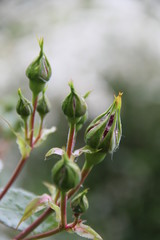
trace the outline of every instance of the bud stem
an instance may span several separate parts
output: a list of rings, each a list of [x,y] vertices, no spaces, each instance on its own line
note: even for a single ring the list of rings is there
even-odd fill
[[[69,159],[71,155],[75,144],[75,131],[76,127],[75,129],[75,124],[70,124],[69,135],[68,133],[67,148],[67,152]]]
[[[61,206],[60,204],[61,210],[61,226],[64,230],[65,229],[67,222],[67,215],[66,210],[67,200],[67,196],[65,192],[61,192]]]
[[[7,184],[0,194],[0,200],[2,199],[12,185],[16,179],[23,167],[26,162],[26,161],[28,158],[28,156],[27,156],[25,157],[24,157],[20,160],[18,165],[17,166],[17,167],[14,172],[12,176]]]
[[[74,193],[76,193],[84,182],[88,175],[92,169],[93,166],[88,167],[85,161],[83,168],[81,172],[81,180],[79,184],[78,183],[77,187],[69,191],[68,196],[69,199],[73,194],[74,196]]]
[[[43,119],[45,118],[41,117],[41,120],[39,128],[38,134],[33,144],[33,146],[36,144],[41,137],[43,125]]]
[[[39,96],[35,96],[33,93],[33,102],[32,100],[33,104],[33,112],[31,116],[30,123],[30,132],[31,130],[30,137],[30,146],[33,147],[33,141],[34,127],[35,113],[37,105],[38,97]]]
[[[25,131],[25,139],[28,140],[28,124],[27,119],[24,119]]]

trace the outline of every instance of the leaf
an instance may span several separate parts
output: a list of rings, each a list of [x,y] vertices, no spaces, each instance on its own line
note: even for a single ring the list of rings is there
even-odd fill
[[[27,142],[23,139],[19,133],[15,133],[15,134],[17,138],[16,142],[17,142],[21,155],[23,158],[27,156],[29,156],[30,153],[32,148],[29,146]]]
[[[56,131],[56,127],[52,126],[54,127],[52,127],[49,129],[43,129],[42,132],[41,136],[37,143],[36,142],[35,147],[37,147],[41,144],[47,139],[48,135],[49,135],[55,132]]]
[[[56,194],[56,190],[57,191],[55,186],[54,185],[44,181],[43,183],[44,185],[48,190],[52,197],[53,198],[54,198]]]
[[[59,208],[56,204],[55,205],[53,201],[49,201],[48,203],[49,207],[53,209],[55,211],[56,215],[56,221],[59,222],[61,221],[61,217],[60,206]]]
[[[52,148],[46,153],[45,158],[45,160],[47,160],[54,155],[57,155],[62,156],[65,152],[63,149],[59,148]]]
[[[101,236],[93,230],[90,226],[86,225],[82,224],[84,223],[80,223],[78,224],[73,228],[75,229],[72,229],[76,234],[82,237],[95,240],[102,240]]]
[[[16,137],[17,139],[16,141],[19,147],[20,152],[22,157],[25,158],[23,157],[29,156],[30,152],[31,152],[31,148],[27,142],[27,141],[23,139],[23,138],[19,133],[15,132],[15,131],[8,121],[4,118],[1,116],[0,117],[6,124],[7,124],[11,131]]]
[[[37,197],[35,194],[19,189],[11,188],[5,196],[0,202],[0,222],[4,224],[9,227],[16,229],[17,225],[19,221],[22,217],[24,212],[25,207],[29,204],[29,202]],[[34,230],[34,233],[38,233],[45,232],[54,228],[58,226],[58,225],[55,219],[55,214],[51,214],[49,217]],[[19,226],[18,230],[22,230],[21,231],[25,229],[31,224],[35,221],[41,212],[37,212],[29,218]]]
[[[72,155],[75,157],[78,157],[84,153],[95,153],[101,150],[99,149],[95,149],[97,150],[93,149],[87,145],[83,147],[74,151]]]
[[[17,226],[18,229],[18,227],[21,223],[27,219],[36,212],[37,212],[47,207],[48,203],[49,200],[50,202],[51,198],[49,195],[45,194],[41,195],[43,196],[39,196],[32,200],[26,207],[23,215]]]

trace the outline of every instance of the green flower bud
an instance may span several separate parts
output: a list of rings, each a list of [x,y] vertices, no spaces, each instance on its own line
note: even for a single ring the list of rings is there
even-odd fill
[[[87,108],[86,102],[85,102],[84,98],[78,95],[75,90],[72,82],[69,83],[69,84],[71,91],[71,92],[65,99],[62,104],[62,109],[64,113],[68,118],[69,122],[75,123],[79,121],[81,117],[85,115]]]
[[[66,192],[73,188],[75,188],[79,183],[81,179],[81,173],[79,168],[78,165],[70,160],[69,159],[66,153],[65,153],[60,161],[57,162],[54,166],[52,170],[52,178],[54,183],[59,190],[62,191]]]
[[[24,119],[26,119],[30,114],[31,116],[31,114],[33,110],[31,103],[23,96],[20,89],[18,89],[19,100],[18,100],[16,108],[17,113]]]
[[[79,215],[85,212],[89,207],[88,198],[87,200],[86,194],[88,190],[89,189],[85,189],[84,191],[80,193],[76,196],[75,196],[71,202],[71,206],[72,210],[73,211],[75,215]]]
[[[42,37],[39,41],[40,51],[39,55],[28,67],[26,71],[26,74],[30,81],[30,88],[32,92],[36,95],[37,95],[44,89],[46,82],[48,82],[51,76],[51,67],[43,51],[43,39]]]
[[[99,149],[103,152],[108,153],[108,152],[112,153],[118,148],[122,134],[122,130],[120,114],[121,106],[121,99],[122,93],[119,93],[119,94],[115,99],[113,103],[109,108],[109,109],[99,116],[94,120],[91,123],[88,127],[85,133],[85,138],[86,144],[93,148],[94,149]]]
[[[50,111],[50,106],[48,100],[45,95],[45,92],[43,92],[42,96],[39,100],[37,106],[37,111],[41,117],[42,118],[44,118],[46,114]]]

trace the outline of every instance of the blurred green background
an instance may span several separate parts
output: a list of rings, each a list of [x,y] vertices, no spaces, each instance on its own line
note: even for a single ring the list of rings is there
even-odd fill
[[[50,127],[54,124],[57,128],[57,132],[48,138],[47,142],[38,149],[34,150],[23,172],[14,185],[39,194],[47,192],[41,181],[51,181],[50,173],[54,160],[44,162],[44,155],[52,147],[61,147],[65,145],[67,137],[68,126],[61,109],[61,103],[69,91],[68,82],[72,78],[76,88],[82,95],[89,90],[93,91],[87,100],[89,113],[89,119],[78,136],[76,148],[84,145],[83,135],[86,127],[92,119],[106,109],[113,100],[113,95],[123,90],[122,122],[123,126],[123,134],[120,147],[113,156],[107,156],[105,160],[94,168],[84,185],[90,188],[88,195],[90,207],[84,218],[105,240],[160,240],[160,93],[160,33],[159,29],[160,21],[160,2],[155,0],[145,0],[141,1],[131,0],[70,0],[66,1],[46,0],[25,1],[21,0],[9,0],[0,2],[0,113],[15,127],[19,125],[15,109],[17,98],[17,90],[20,86],[22,91],[27,97],[31,97],[28,86],[28,80],[25,75],[25,70],[28,65],[37,55],[39,50],[36,37],[44,37],[44,50],[52,66],[53,74],[48,86],[47,94],[52,105],[52,111],[47,117],[45,125]],[[5,124],[1,121],[0,126],[0,187],[4,186],[20,156],[14,138],[9,133]],[[14,235],[12,230],[0,225],[0,239],[7,240],[11,239]],[[82,239],[75,235],[61,234],[47,239]]]

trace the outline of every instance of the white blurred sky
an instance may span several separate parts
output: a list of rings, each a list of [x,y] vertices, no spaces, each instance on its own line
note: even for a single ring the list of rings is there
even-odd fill
[[[17,91],[17,86],[26,91],[26,84],[28,80],[25,76],[25,70],[29,63],[38,55],[39,49],[36,38],[37,37],[43,36],[45,41],[44,49],[53,69],[52,80],[49,82],[48,93],[51,98],[58,97],[62,100],[69,90],[67,83],[72,78],[76,88],[83,94],[89,90],[93,90],[92,96],[88,100],[90,107],[94,105],[94,115],[104,110],[109,104],[113,98],[114,89],[107,88],[106,84],[103,80],[106,73],[113,75],[118,72],[126,82],[128,78],[132,86],[145,83],[146,91],[154,93],[159,85],[159,76],[160,72],[159,68],[160,58],[160,32],[159,28],[160,18],[160,4],[158,1],[114,0],[69,0],[65,1],[61,0],[37,0],[33,1],[12,0],[0,2],[0,71],[1,75],[0,86],[1,97],[9,89]],[[151,78],[148,77],[151,73]],[[154,66],[151,66],[152,62]],[[130,76],[136,76],[136,78]]]

